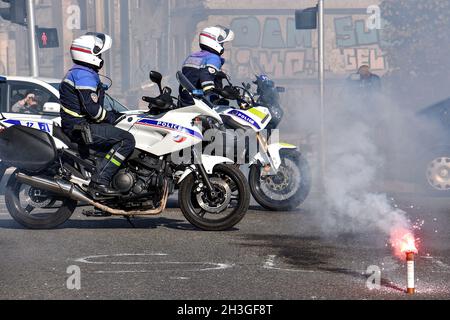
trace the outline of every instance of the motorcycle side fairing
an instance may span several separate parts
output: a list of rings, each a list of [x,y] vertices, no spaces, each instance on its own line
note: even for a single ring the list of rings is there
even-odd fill
[[[272,116],[268,108],[260,106],[258,106],[246,110],[233,108],[227,107],[229,108],[218,107],[218,112],[224,116],[229,118],[229,120],[233,121],[240,127],[249,127],[256,132],[260,132],[265,129],[272,119]]]
[[[231,159],[223,157],[217,156],[202,155],[202,163],[205,169],[208,174],[212,174],[214,169],[216,165],[221,164],[232,164],[234,163]],[[194,171],[196,170],[196,166],[192,165],[183,172],[179,178],[177,183],[179,184]]]
[[[296,146],[284,143],[276,143],[268,146],[268,152],[261,152],[256,155],[250,162],[250,166],[256,164],[260,163],[263,167],[268,166],[270,167],[270,171],[263,170],[262,173],[263,176],[267,176],[276,175],[282,163],[281,156],[281,152],[284,150],[299,150]]]
[[[136,140],[136,148],[157,156],[163,156],[189,148],[200,143],[204,139],[201,130],[192,122],[196,117],[202,115],[211,117],[221,122],[221,117],[200,100],[195,99],[195,105],[170,111],[164,114],[157,116],[150,116],[139,111],[133,112],[128,112],[122,120],[117,125],[117,127],[132,133]],[[225,157],[202,155],[202,164],[208,174],[212,174],[216,165],[226,163],[231,164],[235,162]],[[177,182],[180,183],[197,168],[193,165],[184,170]]]
[[[157,156],[162,156],[183,150],[191,147],[199,143],[204,139],[201,130],[193,122],[194,118],[201,115],[208,115],[221,121],[220,117],[200,100],[196,100],[196,104],[191,106],[170,111],[158,116],[152,116],[138,111],[134,113],[128,113],[117,125],[117,127],[133,134],[136,141],[136,148]]]

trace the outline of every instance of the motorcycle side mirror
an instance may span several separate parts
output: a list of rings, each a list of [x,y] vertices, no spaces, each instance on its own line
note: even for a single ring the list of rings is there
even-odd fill
[[[279,93],[285,93],[286,91],[287,90],[283,87],[276,87],[276,91]]]
[[[59,113],[61,108],[60,104],[58,103],[57,103],[48,102],[43,105],[43,112],[46,113]]]
[[[246,90],[250,90],[251,88],[251,86],[248,82],[247,84],[243,82],[242,84],[243,86]]]
[[[162,77],[161,73],[155,71],[151,71],[149,77],[150,75],[150,79],[153,83],[157,84],[160,91],[162,93]]]

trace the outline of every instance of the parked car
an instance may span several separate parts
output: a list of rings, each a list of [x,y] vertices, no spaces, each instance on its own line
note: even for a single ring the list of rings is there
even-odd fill
[[[421,133],[423,149],[419,155],[419,167],[417,171],[422,178],[422,182],[425,190],[434,195],[450,196],[450,97],[424,109],[417,114],[420,119],[428,124],[428,128]]]

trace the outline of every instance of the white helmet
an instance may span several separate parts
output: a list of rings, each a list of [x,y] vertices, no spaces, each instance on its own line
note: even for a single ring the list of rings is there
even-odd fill
[[[80,63],[92,67],[96,69],[101,69],[104,62],[101,55],[110,49],[112,45],[112,41],[111,37],[105,34],[99,33],[88,33],[74,40],[70,49],[72,60],[76,63]]]
[[[234,33],[232,30],[219,26],[214,27],[209,27],[203,30],[200,35],[200,47],[205,50],[214,52],[220,55],[224,54],[224,49],[223,45],[224,43],[233,41],[234,37]]]

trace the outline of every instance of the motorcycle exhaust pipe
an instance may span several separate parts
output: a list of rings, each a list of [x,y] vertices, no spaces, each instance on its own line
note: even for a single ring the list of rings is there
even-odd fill
[[[77,201],[81,201],[93,206],[101,211],[108,213],[112,215],[127,216],[152,215],[159,215],[165,210],[169,195],[167,183],[165,184],[163,197],[159,208],[143,211],[127,211],[111,208],[95,201],[85,193],[81,191],[72,184],[61,179],[53,181],[42,177],[32,177],[21,173],[17,173],[16,176],[17,181],[35,188],[46,190],[51,192],[71,199]]]
[[[45,178],[39,177],[33,177],[26,175],[22,173],[16,173],[16,179],[22,183],[31,186],[35,188],[46,190],[56,194],[64,196],[69,198],[73,200],[85,202],[93,205],[94,201],[86,195],[77,189],[74,185],[62,180],[58,180],[52,181]]]

